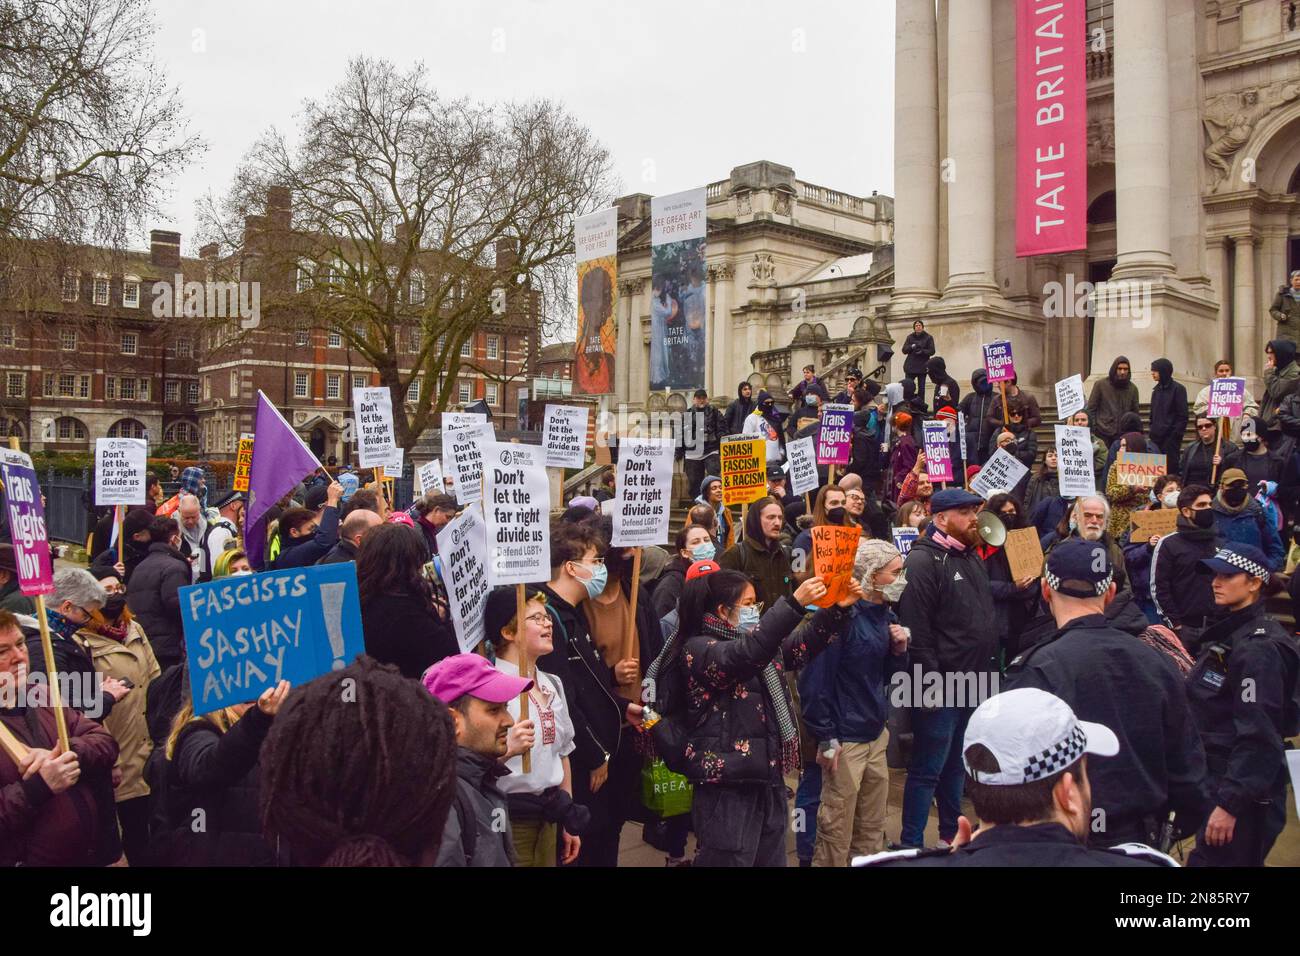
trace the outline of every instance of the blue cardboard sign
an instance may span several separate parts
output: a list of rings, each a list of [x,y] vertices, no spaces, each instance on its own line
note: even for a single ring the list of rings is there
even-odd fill
[[[194,709],[196,716],[254,699],[284,678],[295,687],[333,669],[342,669],[364,649],[355,566],[351,561],[334,564],[234,576],[180,588],[179,593]]]

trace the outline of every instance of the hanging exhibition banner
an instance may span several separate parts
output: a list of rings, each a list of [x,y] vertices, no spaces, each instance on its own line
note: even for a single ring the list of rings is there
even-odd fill
[[[573,387],[576,394],[605,394],[613,392],[617,339],[617,208],[613,207],[575,220],[575,241],[577,269],[578,308],[576,349],[573,370]]]
[[[650,361],[649,388],[653,391],[667,389],[692,389],[704,387],[707,348],[706,189],[700,188],[652,199],[652,265]]]

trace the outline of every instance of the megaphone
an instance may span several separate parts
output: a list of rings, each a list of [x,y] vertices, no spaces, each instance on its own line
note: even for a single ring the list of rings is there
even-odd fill
[[[1007,538],[1007,529],[1002,520],[992,511],[985,510],[978,513],[977,518],[978,533],[982,540],[987,544],[994,547],[998,547],[1004,544]]]

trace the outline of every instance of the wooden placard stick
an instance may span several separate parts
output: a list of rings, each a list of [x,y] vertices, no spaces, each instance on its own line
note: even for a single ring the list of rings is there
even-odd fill
[[[525,611],[527,602],[524,583],[516,584],[516,615],[515,640],[519,655],[519,674],[522,679],[531,679],[531,664],[526,642],[526,632]],[[528,720],[530,715],[529,692],[526,690],[519,695],[519,709],[521,722]],[[531,749],[522,753],[522,771],[525,775],[531,772]]]
[[[1219,422],[1219,426],[1216,430],[1216,436],[1214,456],[1215,458],[1219,457],[1221,449],[1221,444],[1224,427],[1229,419],[1223,418]],[[1212,463],[1211,487],[1215,486],[1217,479],[1217,473],[1218,463]]]
[[[4,750],[15,763],[20,765],[30,751],[4,724],[0,722],[0,749]]]
[[[117,537],[118,559],[118,563],[124,563],[124,506],[118,505],[116,509]]]
[[[1009,426],[1009,417],[1006,392],[1006,385],[1005,381],[998,382],[1000,393],[1002,410],[1004,422],[1004,426]]]

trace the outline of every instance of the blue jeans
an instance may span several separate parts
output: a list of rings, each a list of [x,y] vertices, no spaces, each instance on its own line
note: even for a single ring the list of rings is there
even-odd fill
[[[795,841],[798,860],[812,861],[816,839],[816,821],[821,798],[822,782],[822,769],[815,761],[804,764],[795,797],[795,809],[803,811],[802,817],[803,831],[796,831]]]
[[[950,841],[955,837],[964,785],[964,769],[961,757],[964,733],[972,711],[968,708],[945,707],[935,710],[916,708],[911,711],[913,738],[910,764],[904,790],[900,844],[910,847],[922,847],[931,804],[937,800],[939,815],[939,833],[941,839]]]

